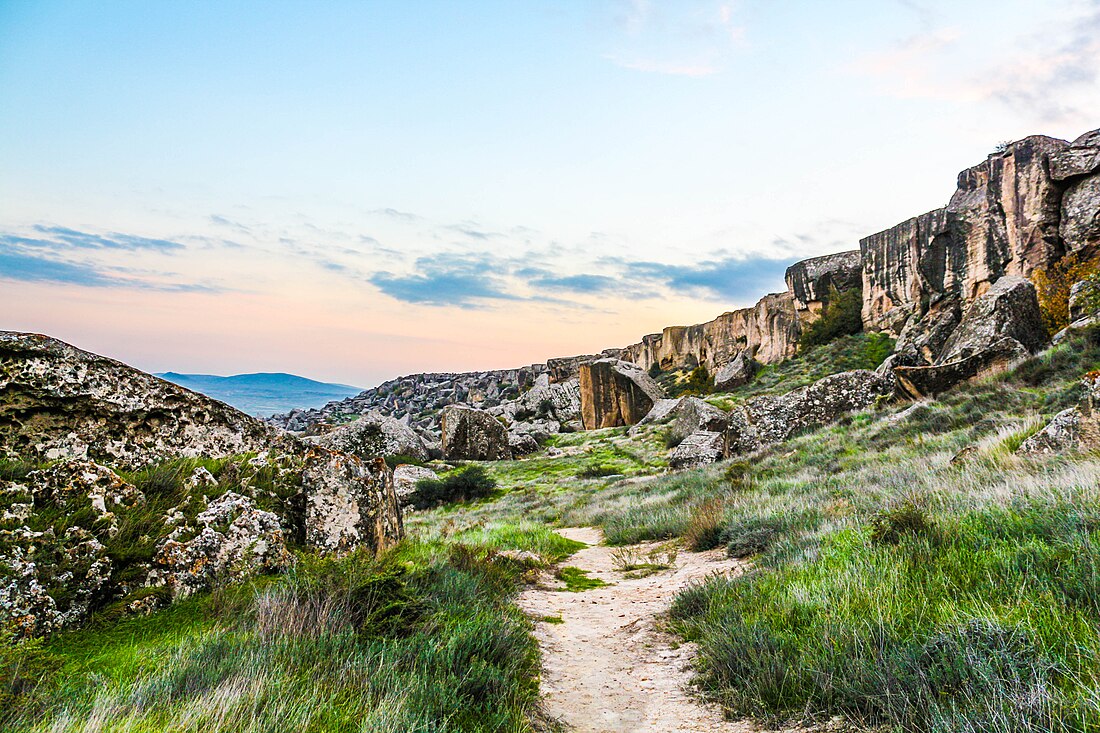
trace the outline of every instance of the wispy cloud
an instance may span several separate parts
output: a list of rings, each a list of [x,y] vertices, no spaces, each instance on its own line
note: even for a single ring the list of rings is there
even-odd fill
[[[704,261],[693,265],[683,265],[652,262],[624,262],[622,266],[627,277],[632,281],[659,284],[674,292],[691,292],[717,300],[737,302],[748,302],[767,293],[782,289],[784,271],[794,260],[789,259],[740,258],[726,258],[717,260]]]
[[[0,243],[17,244],[24,246],[53,250],[79,249],[102,250],[153,250],[161,252],[177,252],[186,248],[183,244],[173,241],[118,233],[100,234],[81,231],[61,226],[43,225],[36,225],[31,228],[39,236],[35,237],[26,237],[10,234],[0,235]]]
[[[477,308],[486,300],[520,300],[519,296],[509,293],[500,276],[507,274],[507,265],[486,254],[442,254],[417,258],[413,273],[401,275],[386,271],[376,272],[368,280],[390,297],[409,303],[439,306],[456,306],[462,308]]]

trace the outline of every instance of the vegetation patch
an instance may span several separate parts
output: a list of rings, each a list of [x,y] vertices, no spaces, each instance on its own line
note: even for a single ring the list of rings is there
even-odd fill
[[[447,504],[470,501],[485,498],[493,494],[497,485],[496,481],[491,477],[483,466],[476,464],[470,464],[458,468],[437,479],[429,478],[420,479],[408,500],[411,505],[418,509],[425,509]]]
[[[606,582],[598,578],[589,576],[589,571],[579,568],[571,566],[559,567],[555,572],[555,577],[565,584],[565,590],[571,592],[581,592],[608,585]]]

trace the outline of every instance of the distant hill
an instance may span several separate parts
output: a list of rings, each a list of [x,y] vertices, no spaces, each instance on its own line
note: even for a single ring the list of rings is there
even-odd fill
[[[325,383],[286,373],[259,373],[228,376],[167,372],[155,375],[161,378],[231,405],[253,416],[265,417],[299,408],[314,408],[323,406],[330,401],[343,399],[361,393],[361,388],[341,384]]]

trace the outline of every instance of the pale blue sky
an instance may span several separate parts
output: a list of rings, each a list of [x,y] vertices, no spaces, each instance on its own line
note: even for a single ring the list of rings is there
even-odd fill
[[[1100,2],[943,2],[438,2],[0,2],[0,327],[45,331],[145,368],[222,373],[277,369],[362,385],[411,371],[509,366],[631,342],[664,325],[704,320],[782,287],[782,268],[798,258],[856,247],[858,238],[946,202],[959,169],[980,162],[997,142],[1038,132],[1068,138],[1100,125]]]

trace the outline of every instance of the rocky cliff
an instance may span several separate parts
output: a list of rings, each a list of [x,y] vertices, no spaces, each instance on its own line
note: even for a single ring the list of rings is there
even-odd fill
[[[909,320],[966,306],[1004,275],[1030,277],[1036,269],[1046,269],[1067,253],[1093,248],[1099,236],[1096,213],[1100,192],[1095,170],[1100,166],[1100,135],[1093,131],[1072,143],[1044,136],[1033,136],[1010,144],[959,174],[956,191],[945,207],[917,216],[885,231],[863,238],[860,243],[864,297],[863,316],[865,328],[900,335]]]

